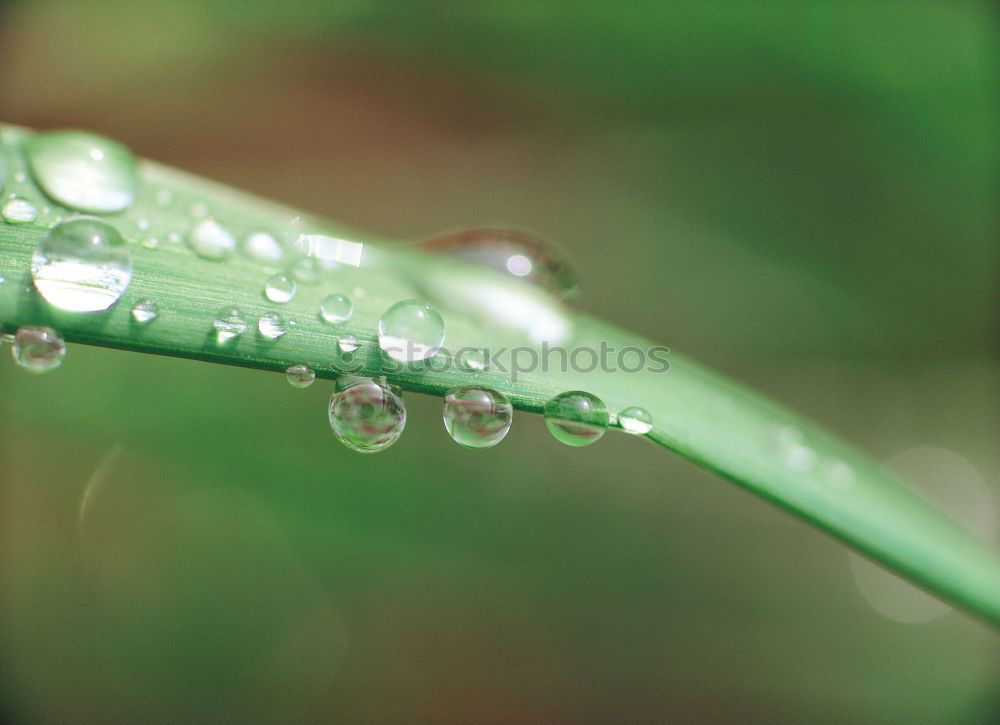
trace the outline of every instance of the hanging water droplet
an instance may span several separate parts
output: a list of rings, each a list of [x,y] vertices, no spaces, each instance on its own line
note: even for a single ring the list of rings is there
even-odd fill
[[[339,441],[357,452],[371,453],[383,450],[393,444],[401,436],[406,420],[406,411],[398,389],[367,378],[353,377],[342,377],[337,380],[329,403],[328,414],[330,425]]]
[[[43,298],[50,304],[64,310],[76,312],[104,311],[117,302],[130,283],[132,271],[132,254],[125,241],[114,227],[101,220],[92,218],[77,218],[54,226],[42,240],[34,252],[31,269],[34,285]]]
[[[347,296],[340,293],[333,293],[324,298],[321,304],[320,313],[322,320],[333,325],[338,325],[347,322],[351,318],[353,311],[353,305],[351,301]]]
[[[244,241],[243,246],[244,253],[251,258],[263,263],[273,265],[280,263],[285,258],[285,251],[273,235],[264,231],[257,231],[248,235]]]
[[[259,318],[257,327],[260,335],[269,340],[277,340],[286,334],[288,325],[286,321],[282,316],[275,313],[266,313]]]
[[[58,332],[48,327],[21,327],[16,332],[13,342],[12,355],[17,364],[29,371],[38,374],[44,373],[56,368],[61,364],[66,352],[64,340]]]
[[[443,319],[434,307],[423,301],[410,299],[398,302],[391,306],[383,315],[379,322],[378,331],[380,347],[391,358],[399,362],[407,362],[425,360],[435,354],[441,347],[445,338],[445,328]]]
[[[652,418],[648,411],[640,407],[628,407],[620,412],[618,416],[618,423],[625,432],[636,435],[643,435],[649,433],[652,429]]]
[[[316,378],[316,374],[308,365],[302,364],[295,364],[290,366],[286,370],[286,378],[289,384],[297,388],[305,388],[312,384]]]
[[[505,396],[494,390],[472,387],[465,387],[448,392],[444,399],[443,410],[444,425],[450,436],[460,445],[470,448],[487,448],[497,445],[507,434],[511,426],[513,411],[513,407]]]
[[[212,260],[221,260],[229,256],[236,246],[236,240],[227,228],[210,218],[206,218],[197,223],[188,236],[189,245],[201,257]]]
[[[589,445],[596,442],[604,435],[609,423],[609,414],[604,402],[592,394],[582,391],[568,391],[560,394],[547,401],[544,407],[544,416],[547,428],[556,439],[564,444],[577,447]]]
[[[218,344],[226,344],[242,335],[247,330],[247,324],[238,308],[234,307],[227,307],[222,309],[213,323],[213,326],[216,331],[216,339]]]
[[[576,283],[564,265],[560,263],[547,250],[553,245],[535,234],[521,230],[502,227],[488,227],[463,230],[438,236],[425,241],[421,245],[430,251],[446,254],[468,262],[489,267],[502,273],[525,280],[560,298],[570,295],[576,290]]]
[[[269,278],[265,284],[265,295],[270,301],[281,304],[287,303],[294,297],[296,290],[296,282],[285,274],[276,274]]]
[[[358,349],[360,345],[356,337],[352,335],[346,335],[337,338],[337,344],[342,353],[352,353]]]
[[[7,200],[2,207],[2,215],[5,221],[9,223],[27,223],[34,222],[38,215],[37,207],[31,202],[25,199],[15,197]]]
[[[28,139],[25,146],[29,163],[36,180],[46,194],[59,203],[82,211],[96,213],[111,213],[123,211],[131,206],[135,200],[139,185],[138,163],[130,150],[116,141],[94,134],[76,131],[58,131],[38,134]]]
[[[134,321],[140,325],[146,326],[157,318],[159,313],[157,303],[153,300],[148,298],[138,301],[132,308],[130,314]]]

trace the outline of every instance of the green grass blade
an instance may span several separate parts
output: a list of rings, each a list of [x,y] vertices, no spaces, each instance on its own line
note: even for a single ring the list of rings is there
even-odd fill
[[[571,348],[650,348],[653,343],[589,317],[567,310],[523,283],[443,257],[361,236],[304,214],[304,226],[341,238],[365,241],[364,262],[359,268],[345,266],[317,285],[302,284],[292,302],[279,306],[267,301],[261,292],[269,272],[258,262],[236,253],[224,263],[203,260],[170,233],[185,235],[195,222],[191,206],[202,205],[240,238],[257,229],[280,235],[298,212],[151,162],[142,162],[142,195],[130,211],[107,217],[133,243],[135,260],[132,281],[122,300],[105,314],[64,314],[44,304],[31,287],[30,256],[54,217],[71,213],[45,200],[28,177],[18,182],[24,162],[20,145],[27,131],[7,126],[2,131],[8,166],[6,195],[13,192],[51,207],[35,224],[0,224],[0,325],[7,334],[24,325],[51,325],[68,341],[278,371],[305,362],[322,378],[335,378],[348,366],[336,346],[337,335],[354,334],[361,344],[350,364],[366,375],[383,375],[407,390],[439,395],[458,385],[478,384],[503,391],[520,410],[540,413],[546,400],[564,390],[583,389],[602,397],[613,414],[637,404],[651,412],[655,427],[646,437],[816,525],[921,586],[995,624],[1000,624],[1000,559],[997,554],[891,478],[878,464],[808,421],[673,353],[667,372],[570,372],[535,369],[516,378],[496,370],[474,372],[450,366],[445,370],[387,370],[375,333],[380,314],[403,297],[423,297],[435,303],[446,319],[449,350],[526,345],[524,330],[492,323],[480,304],[492,295],[525,306],[527,316],[540,311],[557,317],[573,329]],[[239,307],[252,327],[235,344],[219,347],[211,323],[225,304]],[[344,291],[355,299],[356,313],[343,328],[333,329],[318,318],[319,301],[331,291]],[[267,341],[252,333],[254,320],[266,312],[278,312],[297,323],[279,341]],[[136,325],[129,314],[133,303],[144,298],[157,300],[160,318],[146,327]],[[138,242],[153,233],[160,239],[153,250]],[[164,191],[170,196],[167,205],[156,199]]]

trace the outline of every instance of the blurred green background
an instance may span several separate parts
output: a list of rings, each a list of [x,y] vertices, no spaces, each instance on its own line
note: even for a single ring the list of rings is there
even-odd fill
[[[911,477],[915,488],[994,543],[1000,475],[1000,250],[997,215],[1000,126],[998,13],[986,2],[342,2],[287,4],[215,0],[7,2],[0,5],[0,118],[36,128],[83,127],[121,139],[137,153],[388,236],[417,239],[451,227],[501,221],[532,228],[559,242],[582,283],[581,307],[721,369],[820,421]],[[588,450],[561,447],[534,416],[518,415],[508,441],[490,452],[459,449],[442,430],[438,400],[411,394],[409,427],[397,446],[372,458],[353,454],[335,441],[325,421],[326,383],[294,392],[279,375],[74,346],[62,370],[40,379],[0,363],[0,710],[15,722],[549,722],[610,721],[881,723],[992,723],[1000,719],[1000,636],[884,575],[823,534],[645,442],[613,434]]]

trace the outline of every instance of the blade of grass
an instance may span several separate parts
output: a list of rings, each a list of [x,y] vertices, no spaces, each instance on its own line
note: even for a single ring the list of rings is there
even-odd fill
[[[151,162],[141,163],[142,193],[132,210],[106,218],[134,242],[134,270],[131,284],[117,306],[97,315],[66,314],[45,304],[33,290],[29,270],[31,254],[56,214],[71,213],[45,201],[30,179],[14,180],[24,165],[20,143],[29,131],[5,126],[2,133],[9,164],[7,194],[13,192],[52,207],[37,223],[0,225],[0,272],[8,281],[0,287],[0,325],[7,334],[24,325],[49,325],[59,330],[67,341],[278,371],[298,362],[310,365],[321,379],[340,376],[347,365],[337,348],[338,335],[353,334],[361,343],[350,366],[360,375],[383,375],[406,390],[441,396],[456,386],[473,384],[501,390],[521,410],[539,413],[548,399],[564,390],[584,389],[603,398],[613,416],[628,406],[641,405],[653,415],[653,428],[646,437],[812,523],[926,589],[998,625],[1000,621],[1000,556],[890,477],[876,462],[808,421],[678,355],[671,354],[669,372],[580,372],[532,369],[513,377],[497,369],[475,372],[456,367],[412,370],[386,364],[375,333],[380,314],[403,297],[428,297],[439,307],[448,325],[446,345],[452,352],[465,347],[493,349],[526,343],[524,330],[489,322],[481,306],[495,294],[509,306],[524,305],[526,317],[540,312],[556,317],[572,329],[572,348],[633,347],[648,351],[653,343],[582,314],[566,310],[530,287],[489,270],[372,239],[303,214],[301,228],[365,243],[361,267],[341,266],[317,285],[303,284],[288,305],[274,305],[262,295],[264,280],[274,271],[239,253],[222,263],[200,259],[180,239],[196,222],[191,207],[200,206],[239,236],[262,229],[280,236],[299,212]],[[220,308],[237,305],[251,329],[232,345],[216,345],[212,323]],[[355,315],[336,330],[319,319],[320,300],[334,290],[355,297]],[[271,342],[252,333],[257,317],[275,311],[296,323],[283,338]],[[137,326],[129,314],[133,303],[146,298],[156,300],[161,316],[149,326]],[[154,232],[161,242],[154,250],[137,243]]]

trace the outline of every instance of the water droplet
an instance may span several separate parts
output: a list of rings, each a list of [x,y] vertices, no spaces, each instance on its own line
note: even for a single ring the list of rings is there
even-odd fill
[[[544,416],[547,428],[556,439],[564,444],[577,447],[589,445],[596,442],[604,435],[609,423],[609,413],[603,401],[589,393],[581,391],[568,391],[560,394],[547,401],[544,407]]]
[[[487,369],[489,360],[485,350],[467,348],[459,351],[458,356],[458,363],[464,369],[471,372],[480,372]]]
[[[285,274],[276,274],[269,278],[265,284],[265,295],[270,301],[281,304],[287,303],[294,297],[296,290],[296,282]]]
[[[18,184],[23,184],[27,182],[27,174],[23,171],[19,171],[14,174],[14,179]]]
[[[159,244],[159,239],[156,237],[146,237],[141,243],[144,248],[149,249],[154,249],[158,248]]]
[[[286,371],[286,377],[289,384],[297,388],[305,388],[312,384],[316,378],[315,372],[308,366],[304,364],[295,364],[288,367]]]
[[[798,428],[793,426],[786,426],[779,429],[775,434],[776,450],[779,458],[784,465],[796,472],[804,472],[812,469],[816,462],[816,453],[810,446],[805,443],[803,432]]]
[[[855,478],[854,472],[851,466],[847,463],[841,460],[831,460],[826,467],[825,476],[827,481],[832,487],[840,489],[845,489],[849,488],[853,485]]]
[[[157,191],[155,195],[155,203],[161,207],[167,207],[173,202],[173,193],[168,189],[163,188]]]
[[[505,396],[496,391],[473,387],[465,387],[448,392],[444,399],[443,412],[444,425],[450,436],[460,445],[470,448],[488,448],[496,445],[508,434],[512,422],[513,408]]]
[[[36,206],[28,200],[14,197],[5,202],[2,208],[2,213],[4,220],[10,223],[27,223],[34,222],[39,214]]]
[[[216,339],[219,344],[226,344],[242,335],[247,330],[247,324],[238,308],[232,307],[226,307],[221,310],[213,323],[216,333]]]
[[[269,340],[277,340],[286,334],[288,325],[282,316],[275,313],[266,313],[259,318],[257,327],[260,335]]]
[[[251,258],[266,264],[278,264],[285,258],[285,251],[273,235],[264,231],[258,231],[250,234],[245,238],[243,245],[243,252]]]
[[[337,325],[347,322],[351,318],[353,311],[353,305],[350,299],[346,295],[339,293],[332,293],[322,300],[320,311],[321,318],[326,322],[330,324]]]
[[[28,161],[38,183],[46,194],[59,203],[82,211],[96,213],[111,213],[123,211],[132,205],[137,195],[139,180],[137,161],[129,149],[116,141],[93,134],[75,131],[60,131],[37,134],[26,142]]]
[[[393,444],[401,436],[406,420],[406,411],[398,390],[367,378],[343,377],[336,381],[335,390],[330,399],[328,413],[330,424],[337,438],[347,447],[360,452],[371,453],[383,450]]]
[[[117,302],[130,283],[132,271],[132,253],[117,230],[102,220],[91,218],[77,218],[54,226],[42,240],[34,252],[31,269],[34,285],[43,298],[50,304],[64,310],[76,312],[104,311]]]
[[[294,278],[300,282],[310,284],[318,282],[321,276],[322,270],[318,259],[314,257],[303,257],[292,265],[289,271]]]
[[[136,226],[138,230],[143,231],[147,231],[150,227],[150,223],[148,219],[144,218],[140,218],[136,220]]]
[[[147,298],[139,301],[131,308],[131,317],[140,325],[144,326],[155,320],[159,316],[158,307],[155,301]]]
[[[48,327],[22,327],[17,330],[14,338],[12,351],[13,357],[17,364],[29,371],[38,374],[44,373],[56,368],[61,364],[66,352],[64,340],[56,331]]]
[[[621,411],[618,416],[618,423],[625,432],[636,435],[643,435],[649,433],[652,429],[652,418],[648,411],[640,407],[630,407]]]
[[[488,267],[508,275],[525,280],[560,298],[570,295],[576,290],[576,283],[564,265],[558,262],[548,250],[553,244],[536,235],[522,230],[500,227],[488,227],[463,230],[438,236],[425,241],[422,245],[425,249],[455,257],[464,261]]]
[[[404,362],[424,360],[435,354],[441,347],[445,338],[445,328],[443,319],[434,307],[424,301],[410,299],[398,302],[393,305],[383,314],[378,326],[379,344],[386,355],[399,362]]]
[[[197,223],[189,235],[188,240],[190,247],[201,257],[213,260],[220,260],[225,258],[236,248],[236,240],[228,229],[211,218],[206,218]]]
[[[356,337],[352,335],[346,335],[338,338],[337,339],[338,348],[345,353],[351,353],[357,350],[360,345]]]

